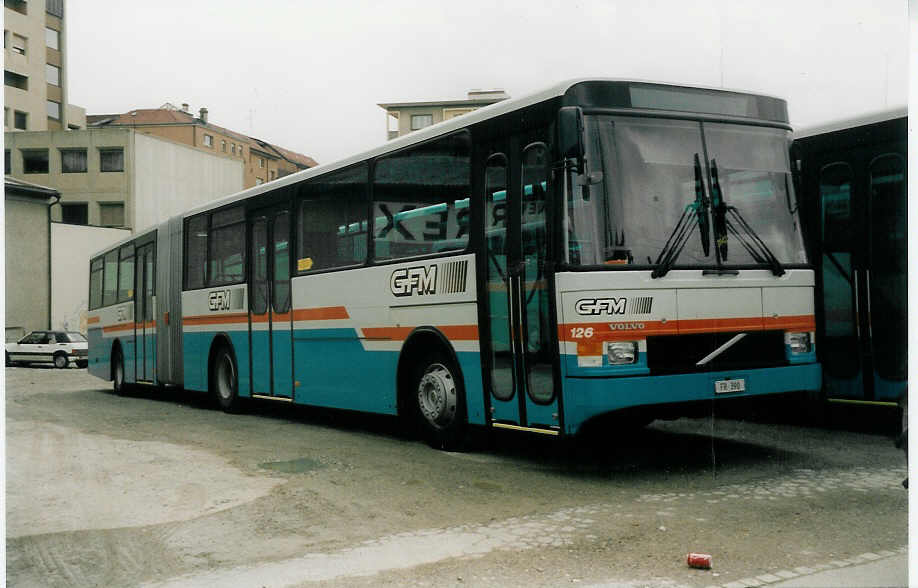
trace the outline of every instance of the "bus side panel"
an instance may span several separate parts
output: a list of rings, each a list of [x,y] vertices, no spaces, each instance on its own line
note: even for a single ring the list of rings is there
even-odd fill
[[[181,358],[182,339],[181,324],[181,303],[182,265],[181,261],[182,241],[182,217],[176,217],[162,224],[158,229],[156,248],[155,309],[154,322],[156,326],[155,350],[156,364],[156,383],[181,386],[183,382]]]
[[[181,360],[183,367],[184,388],[203,392],[208,389],[208,363],[210,350],[217,336],[228,336],[236,357],[238,380],[238,391],[240,396],[249,396],[249,362],[248,313],[243,311],[247,306],[245,284],[240,284],[185,292],[182,293],[182,349]],[[212,305],[213,295],[219,292],[222,297],[228,289],[230,293],[229,299],[233,301],[229,308],[224,308],[220,305]]]
[[[133,357],[128,355],[133,350],[123,342],[128,338],[133,339],[133,302],[126,302],[90,311],[87,318],[87,337],[89,349],[88,362],[88,372],[107,381],[111,380],[111,372],[112,350],[116,343],[122,346],[126,372],[129,365],[133,367]],[[133,372],[129,372],[131,379],[126,381],[133,382]]]
[[[481,389],[480,359],[474,281],[474,258],[470,254],[453,258],[442,258],[299,277],[293,280],[294,376],[299,385],[295,390],[295,401],[306,404],[389,414],[397,412],[397,369],[401,351],[408,337],[419,327],[434,327],[442,333],[456,353],[464,378],[470,423],[484,424],[484,405]]]
[[[106,344],[103,335],[103,330],[101,320],[102,309],[89,312],[87,320],[88,362],[88,372],[91,374],[104,380],[111,380],[110,357],[111,346]]]

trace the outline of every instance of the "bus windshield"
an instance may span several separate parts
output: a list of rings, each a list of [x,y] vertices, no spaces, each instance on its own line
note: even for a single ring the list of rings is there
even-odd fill
[[[588,182],[569,191],[566,212],[568,241],[567,259],[570,264],[590,266],[656,265],[687,209],[696,210],[700,221],[689,228],[692,232],[674,263],[678,267],[705,267],[724,266],[764,265],[762,251],[749,246],[759,240],[781,265],[807,263],[789,168],[789,132],[782,129],[725,123],[602,115],[586,116]],[[740,214],[745,223],[734,220],[726,230],[723,223],[711,222],[708,215],[716,216],[715,206],[699,206],[701,193],[712,200],[717,194],[732,214]],[[696,158],[703,163],[703,186],[697,184]],[[696,225],[714,226],[710,236]],[[712,182],[712,167],[719,181]]]

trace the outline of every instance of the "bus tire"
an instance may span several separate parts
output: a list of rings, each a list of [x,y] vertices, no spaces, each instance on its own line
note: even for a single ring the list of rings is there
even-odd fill
[[[449,356],[441,351],[434,351],[424,356],[417,366],[410,391],[410,405],[421,434],[431,447],[438,449],[449,450],[461,449],[464,443],[466,431],[466,407],[461,375],[458,368]]]
[[[55,367],[59,369],[63,369],[67,368],[69,361],[66,353],[60,352],[56,352],[53,357],[53,363]]]
[[[120,347],[116,347],[112,354],[112,371],[113,389],[116,394],[122,396],[127,393],[127,385],[125,382],[125,375],[123,357]]]
[[[211,393],[218,405],[224,412],[231,413],[238,411],[240,400],[238,396],[238,374],[235,360],[231,351],[226,345],[221,345],[214,355],[211,370],[210,385]]]

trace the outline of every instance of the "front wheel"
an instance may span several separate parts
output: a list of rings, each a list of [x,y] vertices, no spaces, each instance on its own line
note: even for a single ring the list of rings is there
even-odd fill
[[[238,377],[234,358],[230,350],[222,346],[215,355],[211,370],[211,392],[222,410],[226,412],[236,412],[239,408],[238,385]]]
[[[411,399],[418,425],[423,435],[432,447],[449,450],[461,448],[464,440],[466,429],[466,410],[464,392],[459,371],[453,361],[440,351],[429,355],[419,363],[414,380]]]
[[[66,354],[62,353],[56,353],[53,358],[53,363],[55,367],[59,369],[63,369],[67,367],[69,362]]]

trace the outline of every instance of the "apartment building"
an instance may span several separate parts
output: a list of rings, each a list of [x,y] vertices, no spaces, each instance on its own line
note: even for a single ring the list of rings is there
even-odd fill
[[[40,131],[85,128],[85,109],[69,104],[66,45],[65,6],[64,0],[4,0],[4,129],[8,131]]]
[[[390,140],[417,130],[467,113],[477,109],[510,98],[503,90],[469,90],[466,100],[381,103],[377,105],[386,110],[387,116],[387,136]]]
[[[317,165],[316,161],[309,157],[277,146],[265,141],[244,135],[209,122],[208,108],[200,108],[197,117],[189,111],[189,104],[183,103],[180,108],[169,102],[156,109],[135,109],[122,114],[92,115],[87,117],[89,127],[102,129],[131,128],[139,133],[169,139],[217,156],[242,162],[244,170],[244,188],[255,186]]]

